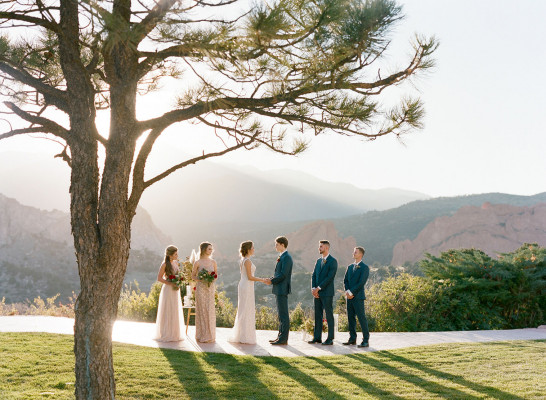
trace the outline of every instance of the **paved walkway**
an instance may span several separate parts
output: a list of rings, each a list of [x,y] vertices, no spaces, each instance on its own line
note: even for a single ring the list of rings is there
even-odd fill
[[[115,321],[112,341],[150,347],[158,347],[176,349],[185,351],[225,353],[240,355],[269,356],[285,357],[296,356],[323,356],[348,354],[445,343],[486,342],[512,340],[531,340],[546,339],[546,327],[506,330],[429,332],[377,333],[372,333],[370,339],[370,348],[362,349],[352,346],[345,346],[340,344],[348,339],[348,332],[338,332],[333,346],[313,345],[307,343],[307,339],[303,341],[301,332],[291,332],[287,346],[271,346],[267,340],[275,338],[277,332],[257,330],[257,345],[236,344],[227,342],[232,329],[226,328],[216,328],[216,343],[211,344],[195,342],[195,327],[189,326],[187,338],[182,342],[159,343],[152,339],[155,332],[155,324],[127,321]],[[41,332],[73,335],[74,320],[69,318],[41,316],[2,316],[0,320],[0,332]],[[362,339],[359,333],[358,342]]]

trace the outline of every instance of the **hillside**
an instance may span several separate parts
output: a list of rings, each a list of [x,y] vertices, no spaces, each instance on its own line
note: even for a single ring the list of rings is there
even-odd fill
[[[494,257],[501,253],[511,252],[518,248],[524,243],[531,243],[535,242],[542,246],[546,246],[546,203],[542,203],[529,207],[522,207],[507,205],[493,205],[485,202],[481,207],[467,206],[461,208],[451,216],[438,217],[424,228],[414,240],[407,240],[397,243],[393,251],[392,265],[401,265],[405,262],[415,262],[421,259],[425,252],[435,255],[450,249],[471,248],[477,248]]]
[[[152,216],[155,224],[178,243],[186,240],[189,232],[200,232],[192,239],[198,241],[209,233],[213,234],[218,226],[233,225],[256,231],[255,226],[285,224],[301,221],[335,218],[357,214],[370,210],[382,210],[401,205],[417,199],[429,198],[426,194],[393,188],[374,190],[362,189],[346,183],[328,182],[298,171],[287,170],[261,171],[253,167],[242,167],[206,161],[176,172],[152,186],[144,192],[141,204]],[[1,152],[0,157],[0,193],[16,199],[21,203],[41,209],[68,211],[69,203],[68,189],[70,169],[60,159],[54,159],[52,155],[31,153]],[[145,173],[149,179],[154,173],[151,166]]]
[[[37,296],[48,297],[60,292],[63,301],[74,291],[79,291],[79,281],[72,237],[70,233],[70,224],[69,215],[60,211],[46,211],[22,205],[13,199],[0,195],[0,298],[5,297],[7,302],[16,302]],[[157,229],[144,209],[139,208],[132,225],[133,230],[132,247],[127,274],[127,282],[135,279],[144,284],[143,288],[147,289],[156,278],[157,270],[161,262],[164,247],[171,242],[170,238]]]
[[[546,193],[542,193],[531,196],[521,196],[498,193],[481,194],[453,197],[447,197],[416,201],[387,211],[371,211],[364,214],[332,220],[336,228],[343,237],[352,236],[359,245],[363,245],[366,249],[366,258],[369,263],[379,263],[385,266],[391,262],[394,246],[399,242],[407,239],[412,240],[431,222],[438,217],[452,215],[463,206],[480,206],[484,203],[488,202],[492,204],[504,204],[516,206],[530,206],[546,201]]]

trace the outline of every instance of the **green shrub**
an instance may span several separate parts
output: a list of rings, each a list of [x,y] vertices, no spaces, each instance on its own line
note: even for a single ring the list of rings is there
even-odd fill
[[[443,253],[438,257],[429,256],[420,263],[427,277],[431,279],[446,300],[441,303],[443,307],[440,312],[450,316],[449,329],[505,329],[533,327],[544,323],[546,296],[546,249],[534,244],[525,244],[512,253],[501,254],[500,259],[493,259],[481,251],[475,249],[451,250]]]
[[[366,311],[370,330],[391,332],[398,331],[411,331],[434,330],[434,318],[431,319],[430,313],[436,301],[436,292],[432,281],[428,279],[414,276],[405,273],[395,277],[389,278],[379,284],[373,285],[367,294]]]
[[[256,309],[256,330],[278,330],[279,324],[276,310],[269,307],[263,306]]]
[[[216,310],[216,327],[226,327],[230,328],[233,327],[236,314],[236,310],[233,304],[227,296],[225,291],[217,291],[215,296]]]
[[[366,305],[370,330],[383,331],[429,331],[450,330],[507,329],[533,327],[544,324],[546,300],[546,249],[540,247],[536,244],[526,244],[514,252],[503,254],[497,259],[493,259],[480,250],[473,249],[451,250],[443,253],[438,257],[427,255],[420,265],[426,277],[419,277],[406,274],[389,278],[381,283],[373,285],[368,292]]]
[[[157,311],[159,296],[162,286],[161,282],[155,282],[152,286],[149,293],[142,292],[137,281],[136,280],[129,284],[130,285],[125,284],[121,292],[118,304],[118,318],[123,319],[148,322],[155,322]]]

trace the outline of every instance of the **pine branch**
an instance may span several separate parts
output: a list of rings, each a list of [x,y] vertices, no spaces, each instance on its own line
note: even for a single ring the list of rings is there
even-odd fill
[[[69,135],[69,131],[63,127],[52,121],[46,118],[33,115],[21,109],[11,102],[3,102],[11,111],[22,119],[33,124],[38,124],[42,128],[41,132],[53,134],[63,139],[68,142]]]
[[[12,12],[0,11],[0,20],[5,20],[26,22],[32,24],[43,27],[57,34],[61,34],[62,31],[59,25],[55,22],[44,19],[39,18],[30,16],[16,12]]]
[[[16,68],[8,64],[6,60],[0,61],[0,70],[10,76],[17,81],[18,81],[33,88],[43,95],[45,100],[49,103],[64,111],[68,111],[68,100],[67,93],[63,91],[46,84],[41,80],[36,78],[24,70]]]
[[[161,0],[157,2],[155,7],[143,18],[141,22],[133,26],[132,30],[134,34],[134,38],[135,44],[139,43],[156,27],[158,23],[162,21],[164,17],[169,11],[179,0]]]
[[[2,134],[0,134],[0,140],[22,134],[35,133],[41,133],[45,132],[45,131],[44,127],[40,126],[38,127],[32,127],[13,130],[10,131]]]

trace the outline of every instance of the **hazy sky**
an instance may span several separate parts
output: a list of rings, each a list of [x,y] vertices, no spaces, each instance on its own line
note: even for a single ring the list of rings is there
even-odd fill
[[[441,44],[436,54],[437,66],[431,74],[414,81],[416,88],[406,87],[404,92],[416,94],[418,89],[426,107],[425,129],[405,136],[402,143],[393,138],[381,138],[372,142],[329,134],[314,138],[308,151],[297,157],[281,156],[266,150],[242,151],[231,154],[218,161],[232,164],[249,165],[263,169],[299,169],[327,180],[349,182],[363,188],[395,187],[420,191],[436,197],[489,192],[502,192],[527,195],[546,191],[546,139],[543,118],[546,106],[546,25],[544,21],[546,2],[537,0],[506,1],[445,0],[402,1],[406,18],[397,25],[388,61],[394,66],[404,66],[410,51],[408,40],[414,33],[437,36]],[[159,168],[159,163],[166,165],[182,153],[201,153],[203,133],[199,128],[178,127],[172,129],[158,142],[150,161]],[[0,141],[0,152],[14,150],[59,152],[53,143],[37,139],[14,138]],[[162,113],[172,104],[172,100],[156,101],[140,101],[141,118]]]

